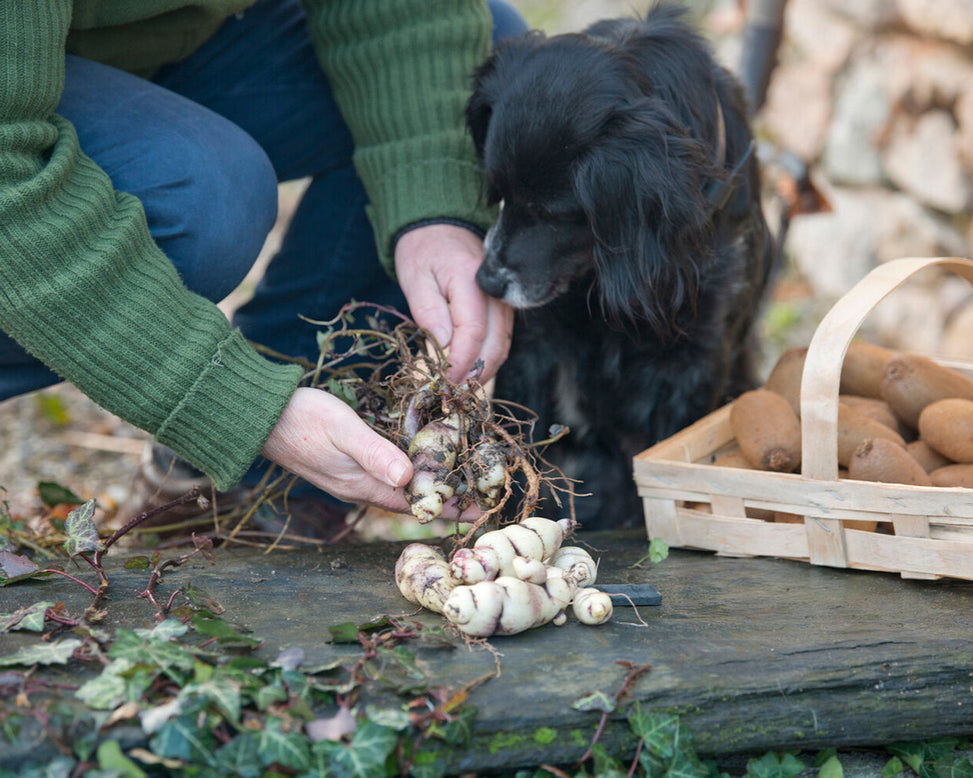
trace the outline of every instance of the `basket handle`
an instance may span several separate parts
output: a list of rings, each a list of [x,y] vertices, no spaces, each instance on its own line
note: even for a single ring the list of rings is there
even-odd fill
[[[801,387],[802,473],[805,478],[833,480],[837,477],[837,418],[841,367],[851,340],[868,314],[885,297],[913,275],[929,266],[941,266],[973,283],[973,260],[949,257],[923,257],[892,260],[876,267],[836,302],[818,326],[808,347]]]

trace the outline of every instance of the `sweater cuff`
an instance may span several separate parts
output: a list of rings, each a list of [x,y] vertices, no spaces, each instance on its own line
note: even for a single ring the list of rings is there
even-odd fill
[[[217,490],[226,491],[239,482],[256,458],[303,375],[300,366],[275,364],[261,357],[248,343],[239,331],[235,330],[219,344],[207,367],[180,403],[162,424],[155,436],[158,442],[169,447],[212,479]]]
[[[486,206],[481,197],[481,177],[475,162],[463,162],[454,157],[429,159],[425,161],[389,167],[382,148],[364,150],[357,155],[356,160],[370,194],[371,204],[366,208],[373,227],[381,260],[387,271],[394,275],[393,251],[395,238],[409,225],[435,217],[445,220],[463,222],[484,234],[493,222],[494,210]]]

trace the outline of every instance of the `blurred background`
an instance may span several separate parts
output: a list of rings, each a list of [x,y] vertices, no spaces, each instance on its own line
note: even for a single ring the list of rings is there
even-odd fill
[[[806,345],[823,313],[872,268],[895,257],[937,255],[970,256],[973,239],[970,212],[973,201],[973,0],[787,0],[778,64],[768,85],[766,101],[754,120],[756,132],[767,148],[796,155],[832,210],[795,216],[785,243],[785,266],[762,320],[768,366],[785,347]],[[11,502],[34,500],[38,480],[58,481],[83,497],[97,497],[105,504],[122,499],[146,437],[99,409],[65,385],[0,404],[0,485]],[[869,340],[894,348],[973,362],[973,287],[948,273],[927,271],[883,301],[868,318],[860,333]],[[532,26],[551,34],[578,30],[600,18],[645,13],[649,0],[513,0]],[[686,4],[722,62],[737,73],[742,59],[746,0],[690,0]],[[281,222],[268,241],[261,261],[273,254],[280,230],[303,186],[299,183],[281,186]],[[252,278],[224,304],[228,310],[249,294]],[[768,208],[774,208],[774,184],[768,181]]]

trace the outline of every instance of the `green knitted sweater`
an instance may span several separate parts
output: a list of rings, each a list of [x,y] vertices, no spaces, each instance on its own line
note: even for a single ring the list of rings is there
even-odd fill
[[[0,3],[0,328],[100,405],[150,434],[211,476],[220,490],[236,484],[258,453],[302,375],[299,366],[274,364],[260,357],[214,305],[189,291],[149,235],[142,206],[136,198],[114,190],[108,176],[81,151],[73,125],[54,113],[62,88],[66,50],[143,75],[189,54],[217,29],[222,19],[248,5],[250,0],[34,0]],[[484,3],[475,0],[306,0],[309,24],[318,54],[356,141],[356,164],[370,198],[369,212],[382,258],[389,269],[392,237],[404,226],[429,217],[451,217],[487,227],[490,215],[478,206],[479,186],[472,145],[463,129],[462,114],[471,71],[489,47],[490,17]]]

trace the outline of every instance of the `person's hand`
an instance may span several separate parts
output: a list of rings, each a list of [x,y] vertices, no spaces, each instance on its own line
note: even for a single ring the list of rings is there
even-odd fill
[[[398,513],[410,513],[403,488],[410,482],[413,470],[409,457],[396,446],[367,426],[349,406],[335,396],[317,388],[301,387],[296,390],[264,445],[262,455],[335,497],[348,502],[370,504]],[[442,517],[466,522],[475,520],[482,512],[474,505],[469,506],[460,514],[454,497],[444,507]]]
[[[416,323],[431,332],[443,346],[449,345],[449,379],[460,382],[467,377],[478,359],[482,359],[484,366],[480,379],[484,383],[492,377],[508,355],[513,325],[513,311],[508,305],[486,295],[476,284],[475,275],[483,257],[483,242],[470,230],[448,224],[433,224],[407,231],[397,242],[394,257],[397,277]]]
[[[368,427],[347,404],[327,392],[313,388],[303,387],[296,390],[266,442],[261,453],[267,458],[334,496],[348,502],[364,502],[402,514],[410,511],[402,489],[412,477],[412,465],[406,453]]]

